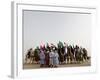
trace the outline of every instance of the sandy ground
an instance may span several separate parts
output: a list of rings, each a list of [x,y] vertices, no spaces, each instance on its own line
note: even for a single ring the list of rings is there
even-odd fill
[[[89,61],[86,62],[78,64],[62,64],[57,67],[77,67],[86,66],[90,66],[91,64],[91,62]],[[39,69],[40,68],[40,64],[23,64],[23,69]],[[46,68],[45,66],[44,68]]]

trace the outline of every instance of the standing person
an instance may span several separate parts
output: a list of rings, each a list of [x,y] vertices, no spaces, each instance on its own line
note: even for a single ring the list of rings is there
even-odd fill
[[[39,49],[35,49],[34,52],[34,58],[36,63],[38,64],[40,59],[39,54]]]
[[[43,67],[45,63],[45,55],[42,49],[40,52],[40,67]]]
[[[58,67],[59,62],[58,57],[59,59],[59,56],[56,50],[54,50],[53,62],[54,66],[54,67]]]
[[[60,40],[58,44],[57,43],[58,48],[59,60],[59,61],[61,65],[64,61],[64,48],[63,50],[64,46],[63,44]]]
[[[46,67],[49,67],[49,51],[46,51],[45,57],[45,61]]]
[[[53,67],[53,59],[54,53],[52,49],[51,48],[51,52],[49,54],[49,63],[50,67]]]
[[[64,48],[65,52],[64,50],[64,63],[67,63],[67,59],[66,61],[67,55],[67,50],[68,52],[67,47],[66,45]]]

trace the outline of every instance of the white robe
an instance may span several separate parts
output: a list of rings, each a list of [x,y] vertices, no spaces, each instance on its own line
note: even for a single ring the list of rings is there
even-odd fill
[[[53,63],[54,65],[58,65],[59,63],[59,59],[58,61],[59,56],[57,52],[55,52],[54,55],[53,59]]]
[[[50,63],[49,61],[50,65],[53,65],[53,62],[54,52],[50,52],[49,54],[50,60],[49,59]]]

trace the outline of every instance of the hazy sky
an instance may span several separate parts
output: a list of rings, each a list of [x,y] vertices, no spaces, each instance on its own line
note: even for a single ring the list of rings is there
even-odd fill
[[[24,20],[24,25],[23,23],[24,31],[24,54],[30,47],[35,48],[35,47],[40,45],[40,44],[48,42],[49,43],[53,43],[57,44],[59,41],[63,41],[69,44],[77,44],[81,46],[86,48],[89,52],[90,54],[91,40],[91,14],[87,14],[73,13],[56,12],[52,12],[38,11],[24,11],[24,16],[23,14]]]

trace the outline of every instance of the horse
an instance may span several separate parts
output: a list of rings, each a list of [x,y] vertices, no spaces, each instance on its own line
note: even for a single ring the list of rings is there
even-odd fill
[[[34,52],[34,61],[38,64],[40,59],[39,54],[40,54],[40,50],[38,49],[36,49],[32,52]]]
[[[89,60],[90,58],[87,53],[87,51],[84,47],[83,49],[83,57],[85,61]]]
[[[33,48],[29,49],[26,55],[25,59],[25,63],[31,63],[29,64],[33,63],[34,59],[34,53],[32,49]]]
[[[60,48],[62,47],[58,47],[57,51],[58,49],[59,61],[60,64],[64,63],[64,57],[65,59],[64,54],[65,52],[64,47]]]
[[[71,47],[70,46],[66,47],[68,48],[67,55],[67,63],[73,63],[75,59],[73,53],[71,51]]]

